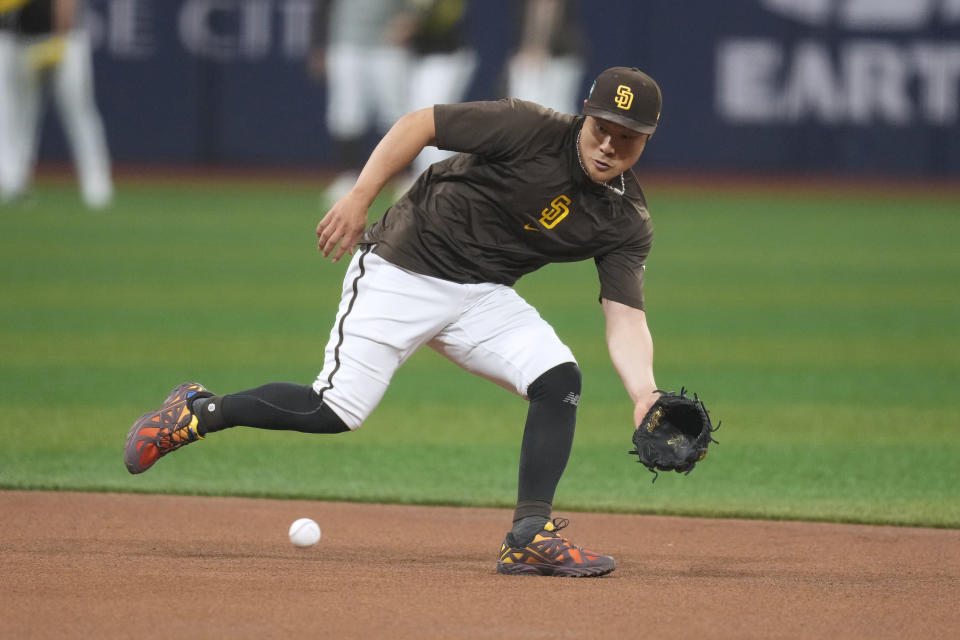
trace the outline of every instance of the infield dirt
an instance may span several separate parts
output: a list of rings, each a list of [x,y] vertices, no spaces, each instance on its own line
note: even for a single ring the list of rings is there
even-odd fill
[[[619,568],[607,577],[580,580],[502,576],[494,573],[497,552],[511,514],[506,510],[223,498],[0,491],[0,637],[7,638],[479,638],[598,638],[683,637],[724,638],[956,638],[960,630],[960,531],[809,523],[724,520],[559,512],[572,521],[565,533],[579,545],[616,556]],[[313,517],[324,530],[320,545],[298,550],[287,539],[287,526],[298,517]]]

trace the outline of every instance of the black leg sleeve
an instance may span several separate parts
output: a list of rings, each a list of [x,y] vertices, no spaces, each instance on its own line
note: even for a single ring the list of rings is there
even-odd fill
[[[550,518],[554,493],[568,461],[572,446],[576,420],[576,412],[581,391],[581,374],[577,365],[571,362],[559,365],[546,372],[530,385],[528,392],[530,402],[521,449],[519,470],[518,501],[514,519],[519,520],[533,515]]]
[[[198,400],[194,408],[197,415],[201,435],[207,433],[235,426],[245,426],[265,429],[298,431],[308,433],[340,433],[349,429],[335,412],[326,405],[312,387],[288,383],[270,383],[250,390]]]

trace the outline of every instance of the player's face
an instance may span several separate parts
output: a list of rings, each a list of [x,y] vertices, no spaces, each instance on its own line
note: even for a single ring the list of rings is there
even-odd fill
[[[641,155],[649,138],[649,134],[640,133],[610,121],[587,115],[580,138],[580,158],[590,179],[596,182],[605,182],[617,176],[632,167]]]

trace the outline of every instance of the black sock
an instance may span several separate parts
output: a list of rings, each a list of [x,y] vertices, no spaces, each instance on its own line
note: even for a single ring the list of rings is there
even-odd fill
[[[507,536],[507,542],[509,546],[517,548],[527,546],[542,529],[551,520],[547,517],[536,515],[534,516],[528,516],[519,520],[515,521],[511,530]]]
[[[308,433],[338,433],[350,430],[339,416],[323,402],[322,397],[314,391],[312,387],[288,383],[270,383],[257,388],[232,394],[195,399],[191,407],[198,418],[198,431],[201,435],[236,426],[244,426],[275,430],[290,430]]]
[[[543,374],[528,387],[529,406],[520,455],[517,508],[514,517],[514,524],[525,532],[538,522],[542,525],[528,537],[532,538],[550,518],[555,491],[569,458],[575,429],[577,407],[581,390],[581,374],[576,364],[571,362],[558,365]]]
[[[216,410],[222,400],[222,396],[207,396],[194,399],[191,405],[191,410],[198,419],[198,433],[202,436],[211,431],[215,431],[225,427],[219,425],[220,421],[220,417],[216,414]]]

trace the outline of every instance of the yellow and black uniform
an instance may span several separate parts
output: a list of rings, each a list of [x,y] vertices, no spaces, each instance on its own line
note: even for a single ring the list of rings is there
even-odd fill
[[[465,0],[435,0],[424,2],[420,0],[413,0],[410,4],[415,16],[416,24],[410,42],[411,50],[418,55],[427,55],[454,52],[465,46],[464,22],[467,8]]]
[[[0,30],[12,31],[16,30],[17,25],[19,21],[21,9],[31,0],[0,0]]]
[[[30,190],[36,166],[44,107],[48,100],[53,102],[71,152],[84,204],[91,209],[102,209],[111,203],[113,191],[109,153],[103,124],[95,102],[93,67],[93,45],[83,19],[85,3],[81,0],[26,0],[13,9],[0,48],[0,121],[0,139],[8,143],[0,151],[0,202],[9,202],[25,196]],[[1,1],[12,8],[10,0]]]
[[[15,12],[21,8],[31,0],[0,0],[0,16],[12,15]]]
[[[54,0],[27,0],[20,9],[16,27],[17,32],[27,36],[41,36],[48,35],[54,32]]]

